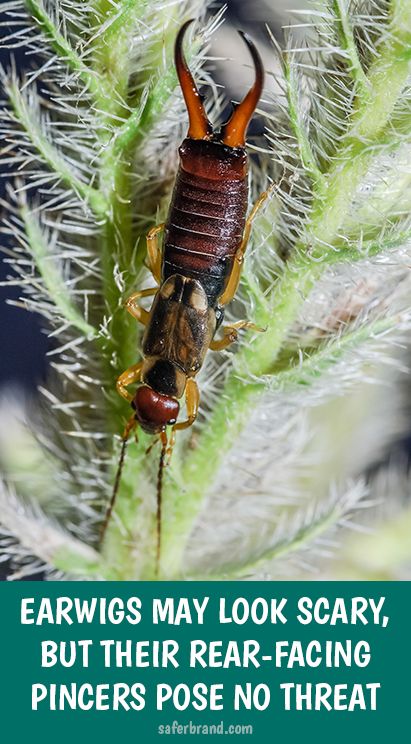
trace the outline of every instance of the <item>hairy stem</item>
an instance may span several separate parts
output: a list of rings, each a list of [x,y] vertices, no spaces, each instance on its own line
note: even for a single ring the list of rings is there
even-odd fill
[[[137,325],[124,309],[120,290],[114,279],[115,273],[135,279],[142,267],[143,253],[135,251],[135,246],[146,237],[138,234],[133,227],[131,206],[132,194],[132,171],[133,155],[137,147],[142,146],[152,127],[164,110],[175,86],[176,79],[174,70],[162,75],[152,87],[147,87],[145,70],[141,73],[140,97],[131,112],[120,105],[127,100],[128,74],[128,39],[122,25],[118,27],[117,20],[110,22],[111,15],[103,27],[104,32],[95,39],[95,62],[102,75],[108,75],[114,88],[114,96],[102,97],[98,104],[102,120],[102,138],[108,126],[112,134],[106,139],[101,162],[101,184],[110,207],[103,234],[102,255],[104,282],[104,293],[110,318],[110,345],[106,348],[108,386],[113,392],[110,398],[110,430],[120,433],[123,427],[124,415],[130,415],[131,411],[115,391],[115,377],[138,360]],[[126,576],[136,559],[134,545],[138,537],[125,541],[121,526],[126,525],[132,534],[138,520],[142,521],[140,506],[145,494],[139,487],[136,495],[135,462],[140,464],[139,485],[145,482],[144,469],[149,466],[143,456],[147,445],[147,438],[142,435],[132,449],[134,468],[125,466],[117,502],[116,519],[111,520],[104,539],[103,551],[108,563],[115,561],[122,578],[121,566],[126,567]],[[138,23],[138,14],[146,3],[132,4],[125,2],[122,7],[123,12],[133,13],[133,24]],[[169,49],[174,38],[172,24],[170,31],[164,33],[162,41]],[[151,515],[146,524],[146,532],[152,535]],[[120,102],[116,109],[112,101]],[[148,559],[153,563],[154,554]]]
[[[55,305],[72,326],[76,328],[90,339],[97,337],[97,330],[85,320],[83,316],[77,309],[73,303],[67,285],[62,276],[55,263],[54,257],[49,252],[44,242],[44,235],[39,227],[37,220],[33,218],[27,205],[24,205],[21,210],[21,214],[24,222],[31,253],[51,299]]]
[[[378,135],[383,132],[408,77],[409,63],[400,55],[411,36],[411,7],[406,0],[394,0],[388,38],[381,47],[380,55],[370,69],[368,75],[368,95],[364,98],[359,98],[346,136],[327,176],[327,188],[314,188],[311,225],[308,234],[296,248],[296,258],[291,260],[275,290],[275,297],[270,318],[256,316],[255,320],[260,325],[270,322],[267,333],[242,349],[237,356],[235,365],[227,380],[218,404],[199,438],[197,449],[186,458],[183,468],[183,479],[178,488],[170,485],[164,503],[164,524],[162,568],[164,578],[174,578],[180,574],[185,546],[203,503],[204,497],[226,453],[230,450],[257,402],[258,395],[254,389],[242,382],[242,376],[264,375],[270,372],[289,332],[312,285],[327,265],[316,263],[311,271],[305,254],[316,260],[323,258],[324,246],[330,247],[338,237],[338,231],[349,211],[361,177],[368,168],[372,157],[370,144],[378,141]],[[190,484],[189,492],[183,488],[186,483]]]
[[[246,577],[261,569],[270,562],[301,549],[328,531],[334,525],[338,522],[342,515],[342,509],[337,503],[333,508],[328,511],[321,512],[316,519],[310,519],[298,529],[291,538],[280,540],[270,547],[268,547],[260,554],[240,565],[233,567],[227,566],[227,569],[200,576],[196,575],[192,577],[196,580],[233,580]]]
[[[29,111],[25,100],[18,87],[17,82],[7,87],[7,92],[15,114],[16,119],[28,135],[34,148],[48,165],[51,171],[56,173],[59,178],[85,201],[98,216],[104,216],[107,208],[107,203],[102,193],[81,180],[67,162],[63,155],[58,151],[41,130],[41,124],[33,117],[33,113]]]
[[[342,47],[347,53],[350,63],[351,73],[357,86],[357,93],[362,94],[367,94],[369,84],[366,75],[364,71],[359,57],[345,0],[333,0],[332,5],[339,24],[338,32]]]
[[[104,82],[87,66],[83,60],[72,47],[66,38],[55,24],[46,11],[41,0],[25,0],[26,7],[35,21],[49,40],[52,47],[58,55],[68,66],[72,71],[80,75],[87,88],[94,96],[98,95]]]

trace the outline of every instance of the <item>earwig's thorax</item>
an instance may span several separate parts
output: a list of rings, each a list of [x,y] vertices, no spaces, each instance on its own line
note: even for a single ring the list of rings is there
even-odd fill
[[[142,381],[148,385],[161,395],[171,396],[177,398],[181,398],[184,393],[187,377],[183,370],[169,360],[159,357],[149,357],[144,360],[142,371]]]

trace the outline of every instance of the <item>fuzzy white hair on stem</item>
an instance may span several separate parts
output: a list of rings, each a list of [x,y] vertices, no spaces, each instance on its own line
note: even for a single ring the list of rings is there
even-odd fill
[[[344,542],[344,534],[364,522],[361,513],[373,500],[361,473],[391,438],[405,430],[398,388],[411,321],[410,286],[411,203],[409,50],[411,43],[411,9],[406,0],[333,0],[312,6],[286,32],[284,48],[266,38],[280,63],[275,99],[264,101],[265,142],[254,142],[251,182],[253,197],[269,183],[271,198],[255,222],[240,291],[227,316],[234,319],[248,317],[267,332],[243,337],[235,349],[209,357],[199,379],[203,404],[196,427],[178,438],[171,466],[165,473],[160,578],[300,577],[322,567]],[[5,93],[1,129],[10,176],[3,227],[5,259],[10,266],[9,282],[22,288],[18,304],[41,315],[49,337],[50,376],[23,419],[16,448],[3,448],[4,486],[1,491],[2,552],[14,564],[14,578],[45,569],[48,576],[108,579],[154,578],[156,458],[146,456],[147,438],[130,442],[113,518],[100,545],[100,529],[113,484],[121,434],[128,412],[114,390],[116,376],[136,360],[141,334],[122,308],[126,295],[146,282],[145,233],[165,216],[177,163],[177,149],[186,129],[186,115],[171,60],[176,31],[188,17],[200,19],[186,48],[195,77],[207,87],[211,118],[215,121],[222,100],[206,62],[210,37],[223,20],[222,12],[204,22],[205,3],[194,0],[135,4],[120,0],[74,6],[64,0],[13,0],[2,5],[6,45],[29,54],[25,76],[13,67],[0,73]],[[47,461],[47,477],[27,494],[28,464],[35,455],[37,465]],[[391,424],[370,426],[372,408]],[[390,389],[391,407],[380,403]],[[370,447],[357,446],[366,436]]]

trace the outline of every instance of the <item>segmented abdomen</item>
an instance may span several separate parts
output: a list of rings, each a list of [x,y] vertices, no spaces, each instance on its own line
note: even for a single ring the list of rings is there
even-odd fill
[[[211,306],[215,305],[223,290],[231,270],[235,253],[241,242],[243,234],[247,207],[247,185],[246,176],[233,178],[229,172],[212,179],[195,173],[195,162],[190,158],[190,172],[181,166],[177,176],[165,232],[163,258],[163,279],[178,274],[197,279],[203,285]],[[221,170],[221,160],[215,164]]]

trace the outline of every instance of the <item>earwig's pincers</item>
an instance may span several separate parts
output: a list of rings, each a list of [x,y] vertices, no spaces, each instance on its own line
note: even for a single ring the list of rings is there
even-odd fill
[[[264,82],[264,70],[260,55],[249,36],[244,31],[239,31],[251,54],[255,69],[255,82],[240,104],[236,105],[230,118],[222,127],[220,132],[215,132],[207,117],[203,104],[203,98],[200,94],[186,62],[182,48],[183,40],[187,29],[193,22],[193,18],[184,24],[178,33],[175,46],[175,62],[177,73],[189,115],[189,126],[187,137],[194,139],[211,139],[222,142],[230,147],[244,147],[246,134],[249,123],[261,96]]]

